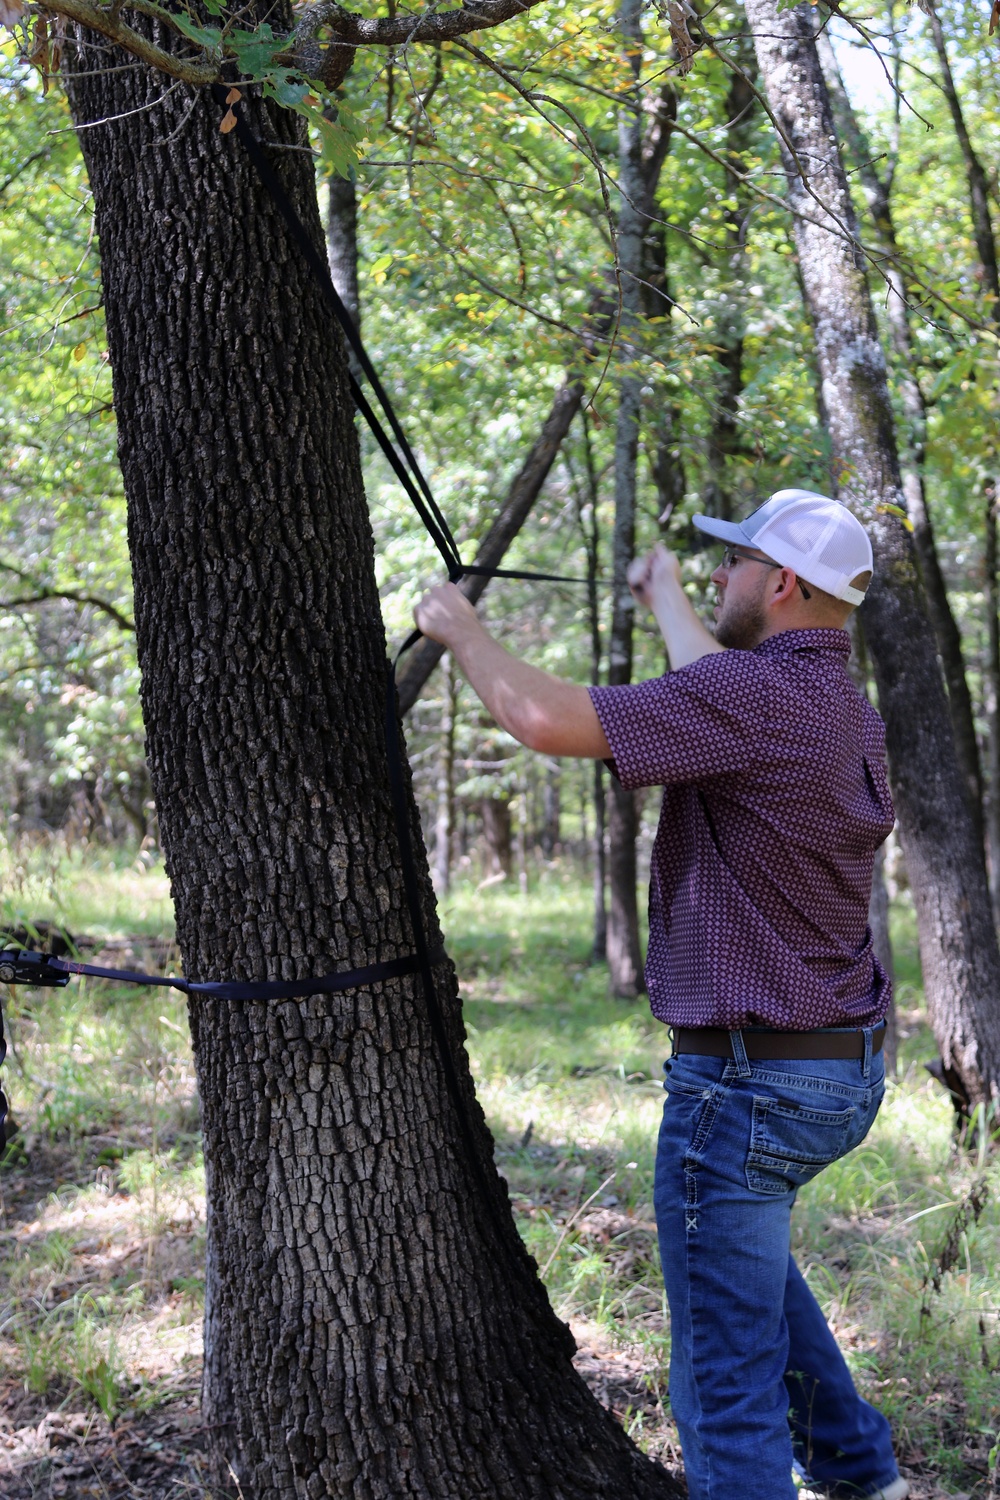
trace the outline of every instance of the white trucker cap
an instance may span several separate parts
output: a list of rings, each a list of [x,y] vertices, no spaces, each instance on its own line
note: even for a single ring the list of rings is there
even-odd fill
[[[874,571],[872,547],[865,529],[845,504],[804,489],[784,489],[775,493],[745,520],[737,524],[698,514],[692,518],[697,529],[731,544],[744,545],[764,552],[777,563],[793,569],[799,577],[843,601],[859,606],[865,595],[850,582],[860,573]]]

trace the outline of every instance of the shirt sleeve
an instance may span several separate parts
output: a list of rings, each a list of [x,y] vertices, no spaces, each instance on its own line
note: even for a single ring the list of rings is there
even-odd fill
[[[764,716],[759,668],[750,653],[735,650],[707,655],[686,667],[638,684],[588,689],[613,754],[615,773],[626,789],[708,781],[744,770],[753,763]]]

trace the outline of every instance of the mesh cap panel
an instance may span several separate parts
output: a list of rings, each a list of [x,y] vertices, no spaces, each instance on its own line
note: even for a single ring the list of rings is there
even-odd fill
[[[863,592],[851,586],[851,580],[861,573],[873,571],[873,556],[870,541],[862,525],[842,503],[810,491],[791,489],[777,492],[740,525],[748,543],[783,565],[791,568],[804,580],[846,602],[857,604],[864,598]]]

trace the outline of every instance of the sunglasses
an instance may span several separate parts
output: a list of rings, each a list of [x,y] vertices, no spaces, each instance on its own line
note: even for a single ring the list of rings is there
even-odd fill
[[[729,572],[740,560],[760,563],[770,568],[778,568],[785,566],[767,557],[759,557],[741,550],[738,546],[730,545],[724,550],[722,565]],[[796,580],[805,600],[809,600],[812,596],[798,576]]]

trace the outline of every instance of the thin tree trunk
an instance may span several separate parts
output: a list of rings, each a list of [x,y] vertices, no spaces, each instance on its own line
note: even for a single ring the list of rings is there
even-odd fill
[[[988,752],[989,790],[987,802],[988,847],[991,867],[994,920],[1000,929],[1000,631],[998,581],[997,492],[996,482],[986,485],[985,522],[985,599],[987,618],[987,651],[984,674],[984,694],[988,725]]]
[[[733,168],[726,182],[727,205],[724,210],[725,272],[723,294],[715,304],[716,328],[713,335],[719,372],[714,391],[714,406],[707,443],[708,476],[703,499],[706,513],[728,521],[733,515],[732,458],[740,447],[739,404],[742,393],[746,295],[743,279],[746,231],[754,200],[742,175],[756,128],[755,113],[756,97],[753,90],[754,58],[748,33],[742,31],[731,51],[744,71],[732,73],[724,106],[726,122],[726,158]]]
[[[454,768],[455,722],[457,705],[456,676],[450,653],[445,653],[439,757],[437,774],[434,861],[433,869],[435,894],[439,897],[449,894],[451,882],[451,861],[454,821]]]
[[[551,859],[559,853],[561,834],[561,764],[559,760],[552,760],[545,766],[545,777],[543,785],[543,814],[541,834],[541,848],[546,859]]]
[[[892,988],[889,1006],[885,1018],[886,1026],[884,1044],[886,1070],[891,1076],[895,1076],[897,1057],[897,1024],[894,985],[894,966],[890,927],[890,907],[885,875],[885,848],[884,843],[876,852],[869,905],[868,924],[871,930],[875,955],[889,979]],[[869,666],[866,640],[859,615],[855,611],[847,621],[852,641],[852,652],[849,662],[849,670],[860,692],[870,699]]]
[[[476,554],[475,565],[482,567],[498,567],[526,520],[547,478],[560,447],[582,402],[584,386],[580,380],[574,380],[563,385],[557,391],[548,415],[539,434]],[[400,710],[404,715],[409,712],[443,654],[443,646],[428,639],[421,639],[404,658],[397,681]],[[473,604],[481,598],[490,580],[482,575],[469,575],[458,585]]]
[[[904,413],[900,449],[902,485],[938,650],[943,665],[955,743],[970,809],[981,843],[983,839],[983,787],[972,701],[965,669],[961,635],[951,607],[937,552],[923,477],[926,454],[927,413],[917,375],[918,361],[912,338],[903,269],[890,206],[896,159],[895,147],[881,176],[875,168],[873,153],[847,95],[828,33],[823,27],[817,31],[817,47],[838,130],[850,148],[859,173],[884,260],[881,267],[886,277],[885,304],[896,360],[894,379]]]
[[[884,845],[876,851],[868,919],[872,934],[875,953],[890,982],[894,984],[894,965],[890,926],[890,908],[885,875],[885,858]],[[886,1071],[890,1077],[896,1076],[898,1055],[898,1032],[895,999],[892,998],[886,1017],[886,1031],[883,1045]]]
[[[809,6],[779,13],[775,0],[747,0],[763,84],[783,136],[782,148],[803,282],[813,327],[834,456],[842,476],[842,494],[865,519],[875,548],[876,575],[862,612],[883,714],[897,811],[916,908],[927,1003],[944,1064],[973,1104],[1000,1087],[1000,959],[981,854],[956,758],[946,699],[909,533],[884,507],[903,500],[885,367],[860,254],[848,182],[837,151],[834,123],[816,49]],[[808,183],[803,181],[801,163],[808,163]]]
[[[519,891],[521,895],[528,895],[528,779],[523,769],[519,781],[516,802],[516,831],[515,842]]]
[[[631,96],[620,109],[618,126],[620,206],[616,231],[622,302],[621,337],[634,362],[625,365],[620,380],[614,451],[615,513],[612,549],[613,577],[613,607],[608,652],[608,684],[629,684],[632,673],[634,605],[626,575],[635,550],[636,486],[642,375],[634,366],[644,264],[643,243],[649,220],[643,158],[644,134],[640,79],[642,52],[641,0],[623,0],[618,21],[635,83]],[[638,917],[636,843],[638,824],[634,795],[612,778],[608,824],[609,841],[608,864],[610,895],[607,931],[607,952],[612,992],[621,998],[633,998],[644,989]]]
[[[310,273],[207,91],[194,101],[89,32],[66,41],[67,90],[80,137],[94,196],[129,527],[148,754],[186,972],[197,979],[296,979],[413,952],[389,791],[383,708],[387,664],[343,346]],[[678,1486],[637,1451],[571,1368],[572,1336],[554,1315],[516,1231],[468,1070],[457,989],[449,964],[435,967],[458,1094],[448,1089],[422,986],[410,976],[332,996],[270,1004],[190,1000],[210,1200],[205,1411],[210,1438],[253,1499],[534,1500],[675,1496]],[[323,240],[310,157],[301,150],[275,150],[272,158],[321,255]],[[296,119],[249,94],[242,106],[259,136],[285,146],[303,146]],[[432,944],[441,939],[413,798],[408,810],[423,912]],[[134,22],[169,47],[173,33],[139,16]],[[292,18],[281,6],[267,18],[286,29]]]
[[[591,651],[591,681],[600,684],[603,654],[598,587],[600,556],[600,531],[598,519],[599,488],[588,415],[584,409],[582,417],[586,489],[582,489],[568,457],[567,463],[576,504],[577,518],[583,538],[587,562],[587,596]],[[594,765],[593,800],[595,819],[593,855],[594,930],[591,961],[597,963],[607,961],[607,894],[605,766],[598,760]]]
[[[357,196],[355,179],[332,175],[329,180],[329,191],[327,221],[327,251],[333,282],[356,327],[360,330],[361,322],[358,269],[357,220]]]
[[[513,868],[512,826],[511,821],[511,804],[509,795],[481,798],[480,807],[487,858],[487,878],[499,877],[509,878]]]
[[[987,176],[970,137],[949,61],[945,37],[938,12],[932,0],[922,0],[921,8],[927,15],[942,74],[941,81],[962,155],[967,180],[974,235],[983,278],[983,288],[988,300],[988,314],[1000,329],[1000,270],[998,266],[997,247],[989,199],[989,186]]]

